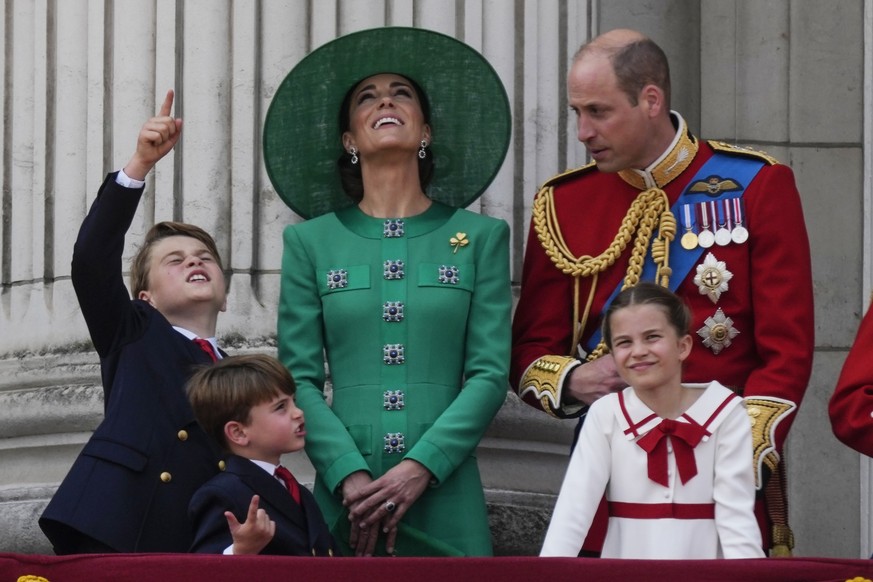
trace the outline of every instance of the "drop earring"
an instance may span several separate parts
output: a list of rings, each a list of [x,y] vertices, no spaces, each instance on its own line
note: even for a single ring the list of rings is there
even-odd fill
[[[351,146],[349,150],[349,154],[351,155],[351,162],[353,165],[357,165],[359,160],[358,155],[358,150],[355,146]]]
[[[418,157],[422,160],[426,158],[427,154],[426,150],[427,144],[428,146],[427,141],[423,139],[420,143],[420,148],[418,152]]]

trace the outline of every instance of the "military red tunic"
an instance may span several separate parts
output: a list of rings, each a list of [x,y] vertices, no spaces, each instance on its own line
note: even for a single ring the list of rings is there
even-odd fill
[[[630,206],[645,187],[663,188],[672,206],[692,181],[699,182],[698,170],[714,155],[715,147],[726,156],[757,156],[765,163],[748,184],[742,184],[742,221],[749,234],[746,242],[711,246],[703,251],[687,273],[673,273],[682,279],[675,291],[686,300],[693,313],[692,336],[696,342],[684,368],[683,382],[717,381],[750,399],[748,407],[753,424],[756,471],[759,482],[762,466],[774,468],[810,376],[814,344],[813,299],[809,246],[798,190],[791,169],[761,154],[713,143],[700,142],[688,133],[680,117],[675,116],[679,126],[676,142],[647,172],[602,173],[592,165],[551,179],[537,197],[552,195],[552,214],[568,251],[577,257],[600,255],[613,241]],[[579,357],[573,348],[574,277],[557,269],[532,221],[525,255],[520,299],[514,316],[511,384],[527,403],[562,418],[568,411],[561,401],[562,384],[569,369],[579,364],[553,355]],[[599,328],[607,300],[626,275],[631,251],[630,243],[613,264],[599,274],[588,319],[581,333],[581,346]],[[594,278],[585,276],[578,278],[577,313],[583,313]],[[676,238],[682,237],[687,222],[679,211]],[[714,288],[701,281],[714,271],[720,280]],[[732,176],[723,174],[710,182],[728,184]],[[554,229],[545,238],[547,242],[556,239]]]
[[[867,456],[873,456],[873,364],[870,359],[870,352],[873,345],[873,310],[868,310],[861,323],[857,335],[844,364],[829,406],[829,413],[833,431],[837,438],[847,445]]]

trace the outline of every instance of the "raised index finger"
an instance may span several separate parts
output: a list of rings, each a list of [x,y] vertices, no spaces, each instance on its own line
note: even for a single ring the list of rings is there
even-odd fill
[[[258,512],[259,500],[259,495],[253,495],[250,504],[248,511],[247,519],[247,523],[252,519],[256,518]]]
[[[174,89],[169,89],[159,112],[159,115],[165,117],[169,116],[171,111],[174,99]]]

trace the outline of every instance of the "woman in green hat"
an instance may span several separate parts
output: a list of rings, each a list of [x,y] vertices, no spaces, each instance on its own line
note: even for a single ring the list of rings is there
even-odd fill
[[[338,541],[356,555],[491,555],[492,549],[485,500],[475,456],[476,447],[506,396],[510,338],[510,292],[507,223],[461,209],[481,194],[499,169],[508,145],[510,121],[508,101],[500,79],[480,54],[453,38],[418,28],[381,28],[344,36],[311,53],[288,75],[272,101],[265,125],[265,162],[276,191],[298,214],[310,219],[285,229],[278,331],[279,356],[298,382],[297,403],[307,416],[307,452],[316,469],[315,495]],[[325,401],[325,354],[330,371],[332,402]]]

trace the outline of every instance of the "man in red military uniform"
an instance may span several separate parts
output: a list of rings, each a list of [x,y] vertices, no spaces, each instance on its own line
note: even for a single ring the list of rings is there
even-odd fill
[[[873,456],[873,365],[870,360],[870,352],[873,345],[873,308],[868,310],[861,323],[854,342],[844,363],[835,391],[830,400],[829,413],[833,431],[840,441],[861,453],[868,456]]]
[[[753,427],[756,483],[763,492],[758,509],[765,542],[772,543],[773,555],[789,555],[794,540],[787,525],[781,450],[810,376],[814,342],[813,305],[809,245],[798,192],[790,169],[763,154],[717,142],[704,142],[691,134],[680,114],[670,111],[669,67],[663,50],[635,30],[613,30],[584,45],[576,55],[568,77],[569,104],[577,116],[578,139],[585,145],[594,162],[550,179],[535,198],[521,284],[521,297],[514,317],[511,382],[524,401],[559,418],[579,417],[596,398],[623,387],[613,360],[599,341],[600,316],[618,290],[642,280],[655,280],[682,295],[693,312],[694,348],[683,369],[685,382],[718,381],[745,396]],[[599,549],[599,541],[589,536],[585,549]]]

